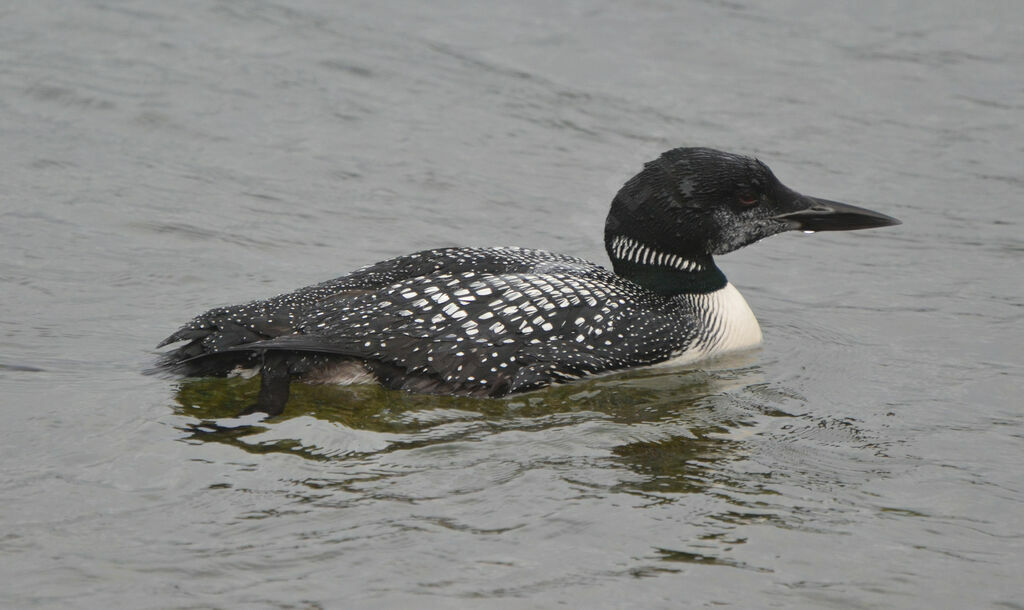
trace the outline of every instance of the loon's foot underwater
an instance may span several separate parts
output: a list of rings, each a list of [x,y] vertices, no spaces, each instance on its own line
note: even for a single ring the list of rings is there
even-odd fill
[[[189,376],[262,375],[259,398],[247,411],[283,412],[292,379],[313,383],[359,383],[376,381],[389,388],[440,394],[498,397],[609,371],[668,362],[681,363],[758,345],[763,338],[757,321],[741,294],[729,283],[712,258],[788,230],[823,231],[864,229],[900,224],[894,217],[850,205],[802,195],[784,186],[760,160],[703,148],[676,148],[648,164],[615,195],[605,226],[605,244],[613,271],[578,258],[537,250],[517,248],[449,248],[419,252],[370,265],[339,278],[260,301],[208,310],[165,339],[158,347],[180,342],[185,344],[163,355],[158,368]]]

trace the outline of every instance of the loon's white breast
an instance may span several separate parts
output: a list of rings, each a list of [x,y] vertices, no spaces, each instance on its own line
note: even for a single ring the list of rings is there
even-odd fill
[[[688,364],[707,357],[752,348],[761,345],[763,337],[758,321],[743,296],[732,284],[727,282],[725,286],[713,293],[689,295],[695,316],[703,322],[704,328],[686,348],[666,361],[659,363],[654,366],[666,366]]]

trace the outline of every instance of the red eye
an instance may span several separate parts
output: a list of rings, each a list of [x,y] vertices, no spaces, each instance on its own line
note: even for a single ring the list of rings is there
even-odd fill
[[[744,190],[746,191],[741,191],[738,195],[738,199],[740,203],[746,206],[751,206],[758,203],[759,198],[756,192],[748,190]]]

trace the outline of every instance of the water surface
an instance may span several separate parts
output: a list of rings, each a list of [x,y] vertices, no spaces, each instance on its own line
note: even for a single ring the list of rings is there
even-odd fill
[[[463,607],[634,606],[1020,608],[1024,548],[1022,379],[1024,84],[1024,8],[1014,2],[910,2],[884,9],[837,2],[609,2],[488,4],[388,2],[45,2],[0,8],[0,250],[0,464],[0,605],[15,607]],[[538,246],[606,263],[600,239],[607,205],[622,182],[666,148],[700,144],[761,157],[795,190],[878,209],[904,220],[902,227],[845,234],[783,235],[718,260],[762,321],[766,344],[759,352],[684,369],[632,372],[500,400],[413,396],[373,388],[300,387],[285,418],[233,418],[257,390],[252,380],[167,380],[144,376],[156,342],[201,310],[282,292],[415,249],[461,244]]]

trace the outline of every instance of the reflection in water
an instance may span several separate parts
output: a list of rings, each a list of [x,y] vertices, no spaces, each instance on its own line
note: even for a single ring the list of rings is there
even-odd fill
[[[753,570],[761,572],[771,572],[771,569],[754,567],[742,562],[696,553],[658,548],[657,551],[661,560],[668,562],[677,562],[707,565],[719,565]]]
[[[672,505],[687,495],[703,494],[709,509],[695,524],[701,531],[691,540],[651,548],[650,565],[637,569],[671,570],[666,561],[760,569],[727,557],[731,549],[746,542],[735,530],[745,524],[770,522],[786,528],[785,515],[770,499],[779,495],[780,478],[750,457],[785,453],[791,436],[799,440],[817,429],[832,429],[788,413],[804,409],[801,397],[764,383],[751,355],[718,362],[716,368],[683,370],[649,369],[608,376],[503,399],[416,395],[386,390],[374,385],[341,387],[294,384],[291,402],[284,416],[260,420],[260,416],[234,417],[258,392],[257,380],[185,380],[177,391],[178,412],[192,420],[183,426],[187,441],[223,443],[253,454],[281,453],[326,464],[313,478],[291,482],[290,494],[298,487],[308,489],[308,502],[323,502],[324,491],[344,492],[348,498],[394,499],[409,503],[482,492],[532,472],[553,470],[581,493],[609,497],[621,494],[638,499],[638,509]],[[414,485],[406,475],[431,471],[431,486]]]
[[[225,443],[253,453],[282,452],[318,460],[391,451],[447,443],[510,430],[540,430],[586,421],[599,420],[628,427],[632,441],[614,450],[627,463],[635,463],[638,471],[656,476],[670,464],[723,459],[738,427],[751,424],[740,411],[711,412],[702,407],[706,398],[748,386],[757,374],[756,367],[707,370],[652,369],[612,375],[502,399],[490,399],[412,394],[387,390],[375,385],[346,386],[293,384],[293,395],[284,416],[264,420],[260,415],[237,418],[233,415],[252,402],[259,389],[258,379],[195,379],[182,381],[176,396],[179,413],[201,420],[186,426],[190,440]],[[291,423],[310,418],[329,424],[334,436],[307,443],[301,438],[282,438],[279,433],[302,432],[306,425],[296,427]],[[734,365],[743,362],[735,357],[719,362]]]
[[[177,392],[178,413],[189,420],[181,426],[188,442],[226,444],[251,454],[284,454],[319,464],[305,477],[285,481],[280,493],[306,510],[313,506],[333,509],[395,502],[418,506],[437,501],[489,505],[477,518],[454,518],[445,510],[420,518],[431,526],[489,535],[529,536],[516,512],[492,507],[510,489],[525,485],[530,498],[547,498],[559,507],[583,497],[615,507],[624,502],[645,515],[637,523],[681,520],[692,534],[654,544],[634,559],[630,572],[637,576],[676,571],[680,562],[770,572],[771,565],[751,565],[736,554],[747,542],[746,528],[762,525],[808,532],[823,525],[842,527],[850,510],[832,502],[828,487],[863,478],[857,454],[829,457],[820,448],[857,445],[877,455],[875,446],[861,435],[853,421],[812,419],[799,413],[809,410],[800,394],[765,381],[752,353],[720,360],[702,369],[648,369],[607,376],[502,399],[417,395],[386,390],[375,385],[341,387],[294,384],[291,402],[282,417],[233,416],[252,401],[259,388],[256,380],[201,379],[184,381]],[[247,512],[248,520],[278,514],[283,507],[275,505],[269,512]],[[582,518],[600,523],[609,517],[596,513]]]

